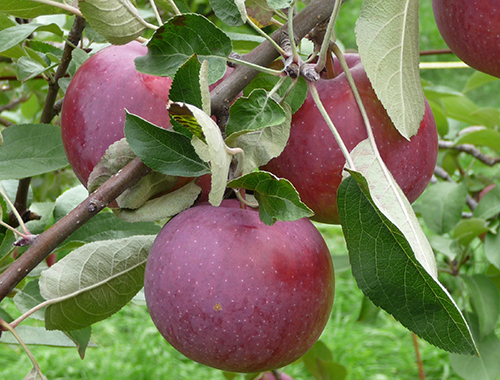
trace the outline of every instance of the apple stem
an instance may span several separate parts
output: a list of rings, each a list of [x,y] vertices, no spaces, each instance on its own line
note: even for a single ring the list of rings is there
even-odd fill
[[[19,235],[19,236],[26,237],[25,235],[31,235],[18,211],[14,206],[6,194],[0,189],[0,195],[5,201],[15,216],[24,233],[25,234],[22,234],[9,225],[0,220],[0,224],[10,229],[15,233]]]
[[[17,333],[14,328],[13,328],[6,322],[2,319],[0,317],[0,326],[7,331],[11,332],[12,334],[19,343],[29,358],[38,374],[40,379],[45,379],[40,367],[39,366],[31,352],[28,348],[26,344],[25,344]]]
[[[282,75],[282,71],[272,69],[268,68],[255,64],[249,62],[244,60],[233,57],[229,56],[231,57],[227,57],[227,61],[233,63],[237,65],[247,66],[247,67],[275,76],[280,76]]]
[[[152,8],[158,23],[159,23],[160,26],[163,25],[163,21],[158,11],[158,9],[154,0],[150,0],[150,4]],[[175,13],[175,9],[174,7],[174,11]],[[178,14],[177,12],[176,14]],[[175,3],[174,4],[175,6]]]
[[[56,7],[69,12],[77,16],[83,17],[83,16],[79,9],[63,3],[61,2],[54,1],[50,0],[31,0],[31,1],[47,5]]]
[[[250,25],[254,30],[268,41],[269,41],[280,54],[280,55],[285,56],[286,54],[285,50],[277,43],[267,34],[263,31],[248,17],[246,17],[246,23]]]
[[[311,81],[307,81],[309,91],[315,103],[328,126],[332,132],[337,143],[346,160],[347,165],[350,170],[356,170],[355,165],[346,146],[327,112],[322,103],[316,88],[315,83]]]
[[[288,14],[292,16],[288,18],[288,31],[290,51],[293,61],[294,62],[299,63],[299,57],[295,40],[293,26],[293,17],[295,12],[296,0],[294,0],[290,7],[288,9]]]
[[[280,89],[287,78],[286,76],[282,76],[284,77],[280,77],[280,78],[274,87],[269,91],[268,96],[270,98]]]
[[[341,0],[336,0],[333,8],[332,12],[321,46],[317,63],[316,64],[316,71],[321,72],[325,66],[327,59],[327,55],[329,52],[331,44],[331,40],[335,41],[335,35],[334,26],[337,20],[342,2]]]
[[[167,0],[169,4],[172,8],[176,16],[177,15],[181,15],[182,13],[179,9],[176,4],[173,0]],[[152,3],[154,3],[154,0],[151,0]]]

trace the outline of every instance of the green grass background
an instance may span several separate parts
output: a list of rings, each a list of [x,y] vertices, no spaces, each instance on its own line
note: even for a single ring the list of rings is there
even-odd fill
[[[94,380],[115,379],[188,379],[199,380],[224,379],[222,372],[195,363],[184,357],[169,346],[158,333],[149,316],[145,306],[130,304],[112,317],[93,326],[93,339],[99,348],[88,348],[85,360],[80,359],[75,349],[68,349],[32,346],[32,352],[48,379],[90,379]],[[341,271],[341,264],[336,277],[336,297],[330,321],[321,338],[333,353],[335,360],[346,367],[349,380],[395,380],[418,379],[418,373],[411,333],[383,311],[373,323],[357,322],[363,296],[349,270]],[[31,362],[18,346],[0,345],[0,379],[11,380],[23,379],[31,368]],[[450,368],[447,353],[420,340],[420,347],[427,379],[460,379]],[[337,27],[337,36],[348,49],[356,49],[354,26],[363,0],[349,0],[343,5]],[[421,5],[421,50],[428,50],[446,48],[435,25],[430,0],[422,0]],[[422,70],[422,77],[437,84],[445,84],[460,90],[472,72],[469,68],[457,70]],[[332,255],[346,255],[346,250],[340,229],[336,226],[319,226],[331,250]],[[483,87],[480,92],[468,94],[478,103],[485,106],[494,105],[496,98],[490,95],[499,91],[494,87]],[[284,370],[296,379],[313,379],[301,361],[289,366]],[[434,57],[425,57],[424,60],[454,60],[453,55]],[[2,306],[11,301],[6,299]]]

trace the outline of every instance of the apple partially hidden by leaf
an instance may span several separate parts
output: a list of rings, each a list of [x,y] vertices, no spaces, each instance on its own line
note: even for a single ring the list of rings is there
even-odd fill
[[[64,148],[70,164],[79,180],[86,186],[90,174],[110,145],[124,137],[125,109],[143,118],[156,125],[166,128],[171,127],[169,115],[166,108],[172,79],[168,77],[160,77],[144,74],[135,69],[134,58],[147,54],[147,48],[138,42],[134,41],[124,45],[107,47],[93,55],[79,68],[72,79],[65,95],[61,117],[61,131]]]
[[[345,164],[345,159],[336,142],[333,135],[309,94],[302,107],[293,115],[291,133],[286,147],[280,156],[270,161],[263,169],[290,180],[299,193],[302,201],[316,213],[311,219],[320,222],[334,224],[340,223],[337,208],[337,190],[342,178],[342,171]],[[408,141],[397,131],[375,93],[357,54],[347,54],[346,59],[368,114],[378,148],[382,158],[410,202],[415,201],[424,190],[430,181],[437,161],[438,145],[438,136],[434,119],[430,108],[427,102],[424,116],[417,134]],[[350,87],[338,61],[335,58],[334,69],[338,75],[333,79],[322,79],[315,84],[321,99],[328,113],[349,151],[367,137],[366,129],[360,112]]]
[[[321,235],[312,223],[306,218],[291,222],[277,222],[270,227],[260,221],[258,211],[240,208],[239,200],[224,200],[218,208],[206,203],[189,208],[170,220],[157,237],[148,257],[145,275],[145,293],[147,305],[152,319],[159,331],[172,346],[191,359],[209,366],[232,372],[262,372],[282,367],[296,360],[308,351],[317,340],[329,319],[334,297],[334,274],[330,253]]]

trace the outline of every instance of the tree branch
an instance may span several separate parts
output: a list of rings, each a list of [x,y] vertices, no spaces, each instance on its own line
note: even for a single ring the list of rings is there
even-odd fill
[[[476,147],[474,145],[470,144],[453,145],[453,142],[449,141],[439,141],[439,148],[446,149],[451,149],[466,153],[474,157],[483,163],[489,166],[493,166],[500,162],[500,157],[491,157],[484,154]]]
[[[89,220],[125,190],[137,182],[151,170],[147,167],[137,157],[118,173],[107,181],[71,212],[43,233],[38,236],[28,250],[9,267],[5,272],[0,275],[0,301],[32,270],[62,242],[84,223]],[[230,76],[211,92],[212,113],[217,114],[227,109],[232,101],[259,72],[254,69],[250,69],[244,66],[237,66]],[[318,23],[330,16],[334,6],[335,0],[314,0],[294,18],[294,30],[297,38],[303,38]],[[266,67],[279,56],[270,43],[265,41],[244,57],[247,61],[261,65]],[[282,31],[287,29],[286,25],[271,35],[277,41]]]

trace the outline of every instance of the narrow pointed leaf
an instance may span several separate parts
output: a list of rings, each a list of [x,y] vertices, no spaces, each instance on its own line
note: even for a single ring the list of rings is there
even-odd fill
[[[353,274],[360,288],[375,304],[394,316],[401,324],[432,344],[447,351],[464,354],[476,354],[476,348],[468,326],[459,309],[444,287],[428,273],[416,258],[410,245],[400,230],[384,216],[371,197],[368,184],[361,174],[354,172],[342,182],[338,191],[339,213],[349,252]]]
[[[46,328],[50,331],[56,329],[66,331],[80,330],[94,323],[109,317],[126,305],[143,286],[145,265],[148,254],[154,240],[155,236],[134,236],[136,237],[115,240],[92,242],[75,250],[47,270],[43,272],[40,278],[40,288],[42,296],[52,303],[46,308],[45,320]]]
[[[16,293],[14,297],[14,302],[17,308],[21,313],[25,313],[46,300],[41,296],[39,286],[38,279],[32,281],[28,282],[21,292]],[[39,320],[44,320],[45,307],[30,315],[30,317]]]
[[[200,76],[201,64],[198,60],[196,55],[193,55],[177,70],[169,93],[169,99],[174,102],[182,102],[194,105],[199,108],[203,108],[202,95],[200,87]]]
[[[125,125],[124,129],[126,138],[134,152],[143,162],[151,168],[161,173],[176,176],[198,176],[209,173],[208,165],[202,161],[196,153],[190,142],[189,138],[177,132],[158,127],[135,115],[127,113]]]
[[[432,277],[437,278],[437,266],[433,250],[428,241],[408,200],[379,156],[375,155],[372,146],[367,139],[358,144],[351,153],[357,171],[363,174],[369,184],[371,195],[375,203],[382,213],[402,232],[409,243],[417,259],[426,270]]]
[[[39,31],[50,32],[60,36],[64,35],[62,31],[57,24],[52,24],[31,23],[27,24],[23,24],[4,29],[0,31],[0,52],[3,52],[11,48],[20,43],[21,43],[33,33],[38,30]]]
[[[191,131],[194,135],[191,141],[199,157],[210,165],[210,169],[212,174],[211,185],[211,190],[209,194],[209,201],[212,205],[217,206],[222,202],[228,179],[229,168],[231,163],[232,157],[228,152],[228,148],[225,143],[220,130],[218,126],[211,117],[200,109],[192,105],[183,103],[171,103],[169,110],[171,117]]]
[[[362,63],[377,95],[386,109],[391,119],[396,127],[404,137],[409,138],[417,133],[425,111],[424,97],[420,81],[419,66],[419,27],[418,22],[419,0],[364,0],[362,8],[356,26],[357,42]]]
[[[75,343],[62,331],[49,331],[42,327],[20,325],[16,328],[16,332],[18,333],[25,344],[30,345],[40,345],[58,347],[76,347]],[[20,344],[10,332],[3,332],[3,333],[0,339],[0,343],[11,344]],[[91,343],[91,347],[96,345]]]
[[[144,56],[135,59],[136,67],[141,72],[153,75],[174,77],[177,69],[185,63],[195,53],[200,61],[207,60],[209,64],[209,83],[214,83],[222,77],[226,70],[226,59],[232,51],[232,43],[228,36],[211,22],[203,16],[194,14],[184,14],[172,18],[156,31],[153,37],[148,44],[148,53]]]
[[[292,221],[312,216],[313,212],[301,201],[298,193],[290,182],[285,179],[279,179],[272,174],[263,171],[254,172],[238,178],[228,183],[228,187],[235,188],[242,188],[253,191],[256,198],[259,204],[259,215],[262,222],[268,225],[274,224],[277,220],[286,221]]]
[[[129,0],[81,0],[77,3],[83,15],[96,31],[112,44],[118,45],[125,44],[140,36],[147,27],[147,23],[144,21],[139,12]]]

